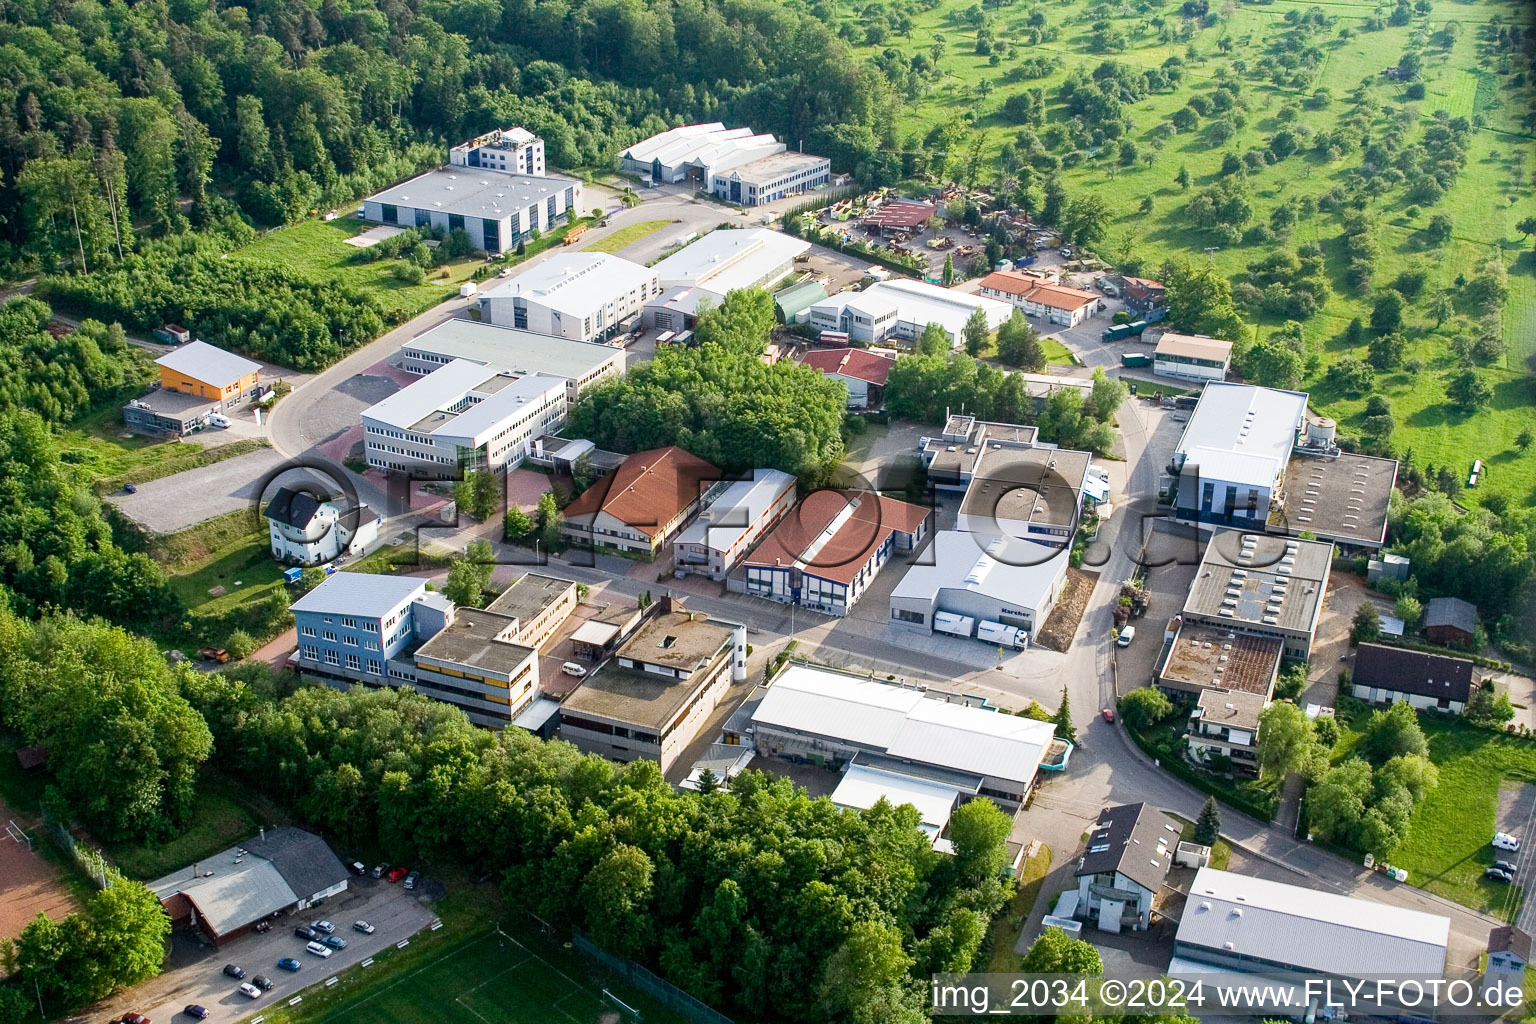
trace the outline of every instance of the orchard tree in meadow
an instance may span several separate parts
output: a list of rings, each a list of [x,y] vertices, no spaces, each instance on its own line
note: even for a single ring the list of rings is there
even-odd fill
[[[1450,402],[1465,412],[1472,412],[1485,405],[1493,398],[1492,387],[1472,369],[1464,369],[1448,378],[1445,388],[1446,395]]]
[[[1104,237],[1112,212],[1106,200],[1096,193],[1085,193],[1073,197],[1066,202],[1058,226],[1064,239],[1078,246],[1088,248],[1096,246]]]
[[[1397,291],[1389,290],[1382,293],[1374,303],[1370,317],[1370,325],[1373,331],[1383,334],[1400,330],[1403,324],[1403,310],[1404,304],[1402,296]]]
[[[1536,234],[1536,216],[1522,218],[1516,225],[1516,229],[1520,232],[1523,237],[1528,238]]]

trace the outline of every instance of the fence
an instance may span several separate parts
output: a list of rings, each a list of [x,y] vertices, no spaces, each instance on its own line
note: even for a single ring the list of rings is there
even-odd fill
[[[110,865],[100,851],[81,845],[63,824],[50,820],[45,813],[42,824],[57,847],[70,856],[78,868],[100,889],[108,888],[121,878],[116,869]]]
[[[578,951],[629,981],[634,986],[697,1024],[733,1024],[732,1020],[635,962],[617,958],[601,950],[579,929],[572,929],[572,943]]]

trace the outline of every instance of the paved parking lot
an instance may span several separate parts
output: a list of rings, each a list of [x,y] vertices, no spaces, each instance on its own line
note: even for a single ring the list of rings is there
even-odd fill
[[[119,492],[108,497],[127,516],[151,532],[165,534],[177,532],[222,514],[253,506],[260,483],[289,460],[274,449],[263,449],[208,466],[187,471],[140,484],[135,495]],[[306,478],[312,479],[321,487],[334,489],[335,483],[299,470],[279,477],[265,490],[269,496],[277,483]]]
[[[159,1024],[181,1018],[184,1007],[194,1003],[211,1010],[210,1022],[236,1021],[260,1010],[287,1003],[302,991],[425,929],[436,919],[430,907],[420,900],[421,891],[407,892],[399,885],[369,878],[353,879],[347,891],[315,908],[276,920],[266,934],[247,934],[217,949],[179,931],[174,937],[171,964],[160,977],[100,1007],[116,1017],[128,1011],[140,1012]],[[305,942],[293,933],[294,926],[323,918],[331,921],[349,945],[324,960],[305,950]],[[232,963],[247,971],[246,981],[256,974],[264,975],[275,984],[272,990],[253,1000],[237,991],[241,982],[222,973],[223,965]],[[294,957],[304,965],[296,974],[276,968],[278,958]],[[353,921],[364,918],[377,928],[373,935],[364,935],[351,929]]]

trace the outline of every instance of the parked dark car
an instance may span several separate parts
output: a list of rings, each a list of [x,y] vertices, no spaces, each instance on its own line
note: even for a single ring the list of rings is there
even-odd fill
[[[210,1014],[210,1010],[200,1005],[192,1004],[185,1007],[183,1012],[190,1017],[201,1020],[206,1019]]]
[[[404,880],[403,887],[407,890],[415,890],[420,879],[420,871],[411,871]]]
[[[269,991],[275,986],[271,979],[264,975],[256,975],[252,977],[251,982],[264,991]]]
[[[130,482],[124,484],[123,487],[124,493],[133,494],[137,493],[137,486]]]
[[[1514,879],[1514,875],[1495,866],[1490,866],[1485,870],[1484,877],[1493,880],[1506,883],[1512,883]]]
[[[233,964],[226,964],[223,969],[223,974],[236,979],[243,979],[246,973],[243,969]]]
[[[277,966],[285,971],[296,972],[300,970],[302,965],[297,959],[290,957],[284,957],[277,961]]]
[[[1513,876],[1519,872],[1516,864],[1507,860],[1496,860],[1492,866],[1497,868]]]
[[[332,934],[325,937],[321,940],[324,944],[334,949],[339,950],[346,948],[347,942],[342,936]]]
[[[307,941],[313,941],[319,938],[319,933],[317,932],[308,925],[300,925],[295,927],[294,934],[298,937]]]
[[[373,878],[378,879],[383,877],[390,868],[389,862],[381,862],[374,867],[370,873]]]

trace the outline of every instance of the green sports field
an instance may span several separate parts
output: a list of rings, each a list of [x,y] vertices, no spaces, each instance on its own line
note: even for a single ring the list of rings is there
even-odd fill
[[[407,974],[377,988],[360,988],[355,998],[303,1019],[314,1024],[419,1024],[426,1021],[455,1021],[461,1024],[594,1024],[615,1010],[599,993],[574,979],[509,937],[492,931],[454,947]]]

